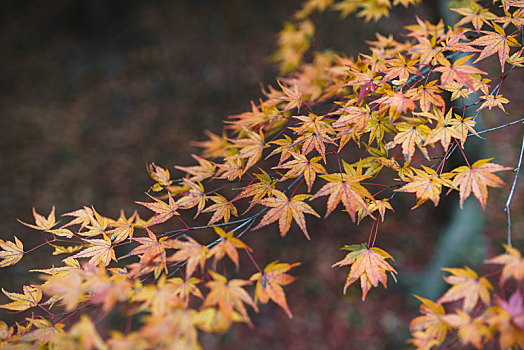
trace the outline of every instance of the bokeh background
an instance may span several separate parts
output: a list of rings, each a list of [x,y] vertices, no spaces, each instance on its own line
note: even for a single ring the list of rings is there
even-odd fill
[[[144,200],[144,192],[152,185],[144,166],[153,161],[172,170],[174,164],[185,165],[191,162],[190,154],[199,151],[190,141],[204,139],[204,129],[220,133],[223,118],[249,109],[249,102],[261,97],[260,86],[274,83],[279,69],[268,59],[276,47],[276,36],[282,25],[299,7],[300,1],[189,0],[185,1],[92,0],[88,1],[61,0],[0,2],[0,232],[0,237],[8,240],[15,234],[30,248],[42,242],[41,234],[22,226],[15,219],[32,222],[31,207],[46,215],[55,205],[58,214],[92,205],[105,215],[116,218],[122,208],[128,213],[136,209],[135,200]],[[458,241],[444,242],[443,222],[453,222],[457,206],[453,199],[435,210],[428,204],[411,216],[412,198],[396,199],[397,219],[386,220],[380,229],[380,244],[395,256],[400,273],[399,284],[373,290],[365,303],[361,303],[359,288],[351,288],[345,297],[341,292],[347,271],[331,269],[330,265],[344,256],[338,249],[344,244],[367,240],[370,227],[366,223],[356,228],[345,215],[332,215],[328,220],[307,222],[314,241],[308,243],[296,229],[284,239],[270,229],[246,235],[246,242],[254,248],[261,264],[275,260],[304,262],[294,273],[300,278],[287,289],[289,304],[295,316],[291,321],[274,305],[265,306],[253,318],[255,328],[239,325],[224,335],[205,335],[202,340],[206,348],[241,349],[248,347],[254,349],[336,349],[347,348],[380,349],[404,347],[409,336],[407,325],[416,312],[417,302],[408,293],[425,289],[426,296],[439,292],[440,262],[448,262],[445,243],[455,248]],[[338,49],[354,57],[376,33],[399,33],[404,25],[413,23],[415,13],[426,20],[438,17],[436,3],[428,2],[415,9],[394,11],[390,19],[374,24],[366,24],[355,16],[340,21],[334,13],[319,19],[319,34],[314,46]],[[499,204],[481,215],[473,203],[469,220],[478,227],[475,235],[465,237],[466,247],[453,255],[452,263],[465,262],[478,263],[486,253],[500,251],[499,247],[486,245],[486,237],[502,242],[504,235],[503,193],[493,194]],[[27,274],[27,269],[50,266],[47,255],[35,252],[20,263],[0,272],[2,287],[14,291],[35,276]],[[489,140],[490,155],[500,155],[504,164],[510,166],[517,160],[521,129],[514,128]],[[513,91],[522,91],[522,75],[515,74],[507,81]],[[522,219],[517,208],[514,215],[514,230],[520,230]],[[17,316],[0,312],[0,319],[13,320]],[[522,107],[522,97],[516,96],[516,107]],[[512,207],[523,208],[517,196]]]

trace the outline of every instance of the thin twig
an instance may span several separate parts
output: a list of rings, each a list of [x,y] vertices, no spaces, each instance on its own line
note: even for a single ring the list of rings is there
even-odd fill
[[[515,171],[515,174],[512,186],[507,200],[504,209],[506,211],[507,215],[507,245],[511,247],[512,246],[511,231],[511,222],[510,209],[510,205],[514,192],[516,185],[517,180],[522,162],[524,151],[524,135],[523,137],[521,149],[519,160],[517,167],[514,171]]]
[[[491,128],[478,131],[475,133],[480,134],[486,133],[492,131],[493,131],[504,128],[508,126],[514,125],[519,123],[524,122],[524,118],[523,118],[510,122],[506,124]],[[467,135],[468,137],[473,135],[475,134],[471,133]]]

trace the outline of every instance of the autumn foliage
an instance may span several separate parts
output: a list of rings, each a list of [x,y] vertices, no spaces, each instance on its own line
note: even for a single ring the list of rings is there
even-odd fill
[[[479,114],[486,109],[505,109],[509,102],[502,93],[504,79],[510,79],[513,70],[524,65],[522,38],[524,3],[519,0],[462,3],[452,8],[459,21],[453,26],[417,19],[407,28],[403,41],[378,34],[367,51],[352,58],[328,51],[311,53],[310,46],[316,30],[311,15],[331,10],[346,16],[354,12],[368,20],[381,20],[393,5],[414,5],[414,1],[308,0],[279,34],[279,47],[274,55],[284,75],[263,91],[264,98],[251,104],[251,110],[228,117],[222,134],[207,133],[208,140],[196,144],[203,149],[191,165],[175,166],[174,171],[152,163],[146,168],[153,182],[145,198],[135,203],[149,214],[142,218],[136,212],[109,219],[90,206],[62,214],[62,220],[57,220],[54,207],[46,216],[33,210],[34,223],[20,223],[40,232],[42,244],[28,251],[17,237],[0,242],[0,268],[15,264],[39,246],[50,245],[62,259],[59,265],[32,270],[41,277],[41,282],[23,285],[20,292],[1,290],[10,301],[0,307],[15,312],[29,310],[33,313],[12,326],[0,321],[0,345],[26,347],[145,349],[149,348],[198,349],[200,333],[226,332],[235,322],[252,325],[251,314],[270,301],[278,305],[289,318],[293,315],[284,289],[295,280],[292,269],[301,263],[293,261],[256,261],[249,241],[257,238],[250,232],[267,226],[283,237],[300,232],[310,241],[320,233],[308,231],[307,221],[320,220],[341,211],[354,223],[373,222],[368,242],[351,242],[342,248],[348,255],[325,263],[348,271],[344,293],[358,281],[364,301],[373,287],[394,282],[399,269],[386,247],[379,248],[378,225],[395,212],[390,199],[405,194],[412,199],[414,210],[428,201],[439,206],[445,194],[457,191],[461,208],[468,197],[474,197],[486,209],[489,188],[504,186],[500,173],[514,168],[498,164],[492,159],[472,159],[464,149],[469,138],[480,138],[486,131],[477,126]],[[421,297],[420,315],[411,321],[412,345],[427,350],[447,343],[452,333],[460,342],[479,348],[495,343],[502,348],[524,345],[524,260],[509,238],[504,253],[485,262],[502,268],[499,273],[481,277],[471,268],[444,268],[444,279],[451,286],[436,302]],[[101,335],[95,323],[112,314],[125,320],[122,327]],[[246,275],[240,256],[247,257],[257,272]],[[462,164],[455,166],[448,160],[453,153]],[[90,316],[93,309],[98,311],[96,319]]]

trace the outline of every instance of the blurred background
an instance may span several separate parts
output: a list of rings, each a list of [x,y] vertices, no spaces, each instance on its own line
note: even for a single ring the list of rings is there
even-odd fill
[[[128,214],[137,209],[134,200],[143,200],[151,181],[145,169],[147,163],[154,162],[175,171],[171,166],[191,164],[190,154],[199,151],[189,141],[204,139],[204,129],[219,133],[227,116],[248,110],[250,101],[260,98],[260,85],[274,84],[278,67],[268,59],[276,47],[276,34],[282,29],[282,23],[298,9],[301,1],[190,0],[186,1],[91,0],[87,1],[61,0],[0,2],[0,214],[0,238],[12,240],[13,234],[23,240],[27,249],[43,242],[40,233],[20,225],[15,219],[32,222],[31,207],[46,216],[54,205],[59,214],[92,205],[105,216],[116,217],[123,208]],[[397,219],[387,220],[380,228],[380,245],[396,257],[400,284],[373,290],[365,303],[361,303],[359,288],[350,288],[346,297],[341,294],[347,271],[331,269],[330,265],[344,256],[339,250],[343,244],[368,240],[370,225],[355,227],[345,215],[332,215],[328,221],[307,221],[314,243],[306,241],[295,227],[285,240],[270,230],[246,236],[246,242],[254,248],[260,263],[266,264],[277,259],[287,262],[302,261],[303,265],[292,272],[300,279],[287,288],[289,304],[296,318],[290,320],[274,305],[265,306],[253,318],[255,328],[239,325],[223,336],[204,335],[202,341],[206,348],[242,349],[248,341],[252,349],[341,349],[363,344],[357,348],[380,349],[404,347],[409,336],[407,325],[417,310],[417,301],[407,299],[430,264],[435,264],[434,245],[438,244],[443,220],[452,220],[455,204],[434,209],[429,204],[410,216],[413,197],[396,203]],[[399,33],[404,25],[413,23],[415,14],[427,19],[437,18],[435,3],[429,2],[415,9],[394,11],[391,19],[368,25],[354,17],[339,21],[334,13],[321,18],[316,46],[338,49],[354,57],[376,34]],[[0,271],[2,286],[8,290],[16,290],[34,276],[26,273],[30,268],[49,267],[48,255],[35,252],[17,265]],[[494,137],[493,149],[499,148],[509,162],[518,156],[519,131],[514,129],[503,138]],[[503,214],[498,206],[493,212],[498,222],[492,223],[492,237],[504,237]],[[472,243],[473,250],[459,253],[477,262],[482,260],[487,246]],[[481,233],[483,222],[475,208],[471,217],[479,227],[478,237],[468,237],[474,242],[484,242]],[[11,320],[17,316],[0,313],[0,319]],[[512,83],[517,90],[522,79],[516,78]],[[440,289],[432,284],[425,287],[430,291]],[[520,224],[518,212],[515,216],[517,230]],[[516,198],[514,206],[521,208],[520,200]]]

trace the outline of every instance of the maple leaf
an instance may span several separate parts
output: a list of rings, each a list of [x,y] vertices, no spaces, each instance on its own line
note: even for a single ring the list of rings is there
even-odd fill
[[[261,129],[258,134],[244,129],[245,134],[249,137],[245,138],[232,140],[229,140],[233,142],[233,147],[239,147],[238,157],[243,158],[247,158],[247,162],[245,166],[244,171],[248,169],[254,165],[261,157],[263,150],[266,146],[265,147],[264,135]]]
[[[356,212],[362,207],[367,215],[368,213],[367,204],[364,199],[365,198],[372,200],[374,199],[367,189],[362,186],[359,182],[370,177],[367,175],[362,175],[362,169],[360,161],[356,171],[353,167],[342,160],[345,173],[336,173],[319,176],[329,182],[325,185],[312,196],[310,200],[316,199],[321,196],[328,196],[326,217],[335,209],[339,202],[342,202],[351,219],[355,222]]]
[[[490,332],[485,321],[480,318],[471,318],[469,314],[459,309],[455,314],[449,314],[442,316],[442,319],[454,328],[458,328],[458,335],[464,345],[471,344],[480,350],[490,337]]]
[[[488,195],[487,187],[500,187],[505,184],[500,178],[493,174],[495,172],[507,170],[511,170],[511,168],[492,163],[489,163],[493,158],[476,161],[472,166],[462,166],[455,169],[452,172],[457,174],[453,181],[453,185],[459,187],[460,201],[461,209],[463,206],[463,202],[469,197],[472,192],[479,201],[483,209],[485,209]]]
[[[390,81],[398,77],[400,81],[407,81],[410,75],[417,75],[422,76],[418,69],[415,65],[418,64],[418,60],[407,61],[405,57],[398,53],[397,52],[396,58],[386,61],[389,66],[387,72],[383,78],[383,81]]]
[[[9,241],[5,241],[0,239],[0,248],[2,249],[0,252],[0,267],[5,267],[16,264],[17,262],[21,260],[24,254],[24,249],[23,244],[15,235],[14,242]]]
[[[82,227],[84,227],[91,223],[91,219],[94,214],[92,209],[88,207],[84,207],[81,209],[75,210],[75,211],[63,214],[62,216],[70,216],[74,217],[74,219],[62,227],[66,227],[79,224]]]
[[[433,129],[426,139],[424,145],[432,144],[439,141],[441,144],[444,150],[447,150],[452,138],[455,138],[464,143],[467,137],[464,137],[464,133],[462,133],[458,127],[461,123],[461,121],[453,117],[453,111],[452,107],[443,117],[443,110],[434,108],[433,113],[417,113],[418,116],[424,116],[432,119],[436,119],[438,122],[437,126]]]
[[[457,129],[460,135],[461,145],[463,147],[466,140],[469,132],[470,132],[480,138],[481,138],[479,134],[475,131],[474,127],[476,123],[473,119],[473,117],[463,118],[456,114],[455,114],[453,119],[450,120],[450,124],[454,125],[455,129]]]
[[[326,163],[325,150],[325,143],[335,144],[330,135],[336,134],[335,133],[332,126],[323,119],[327,116],[318,116],[312,113],[307,116],[295,116],[293,117],[302,121],[301,125],[297,127],[290,127],[290,129],[294,130],[296,134],[300,135],[294,143],[294,145],[302,143],[301,153],[306,156],[314,147]]]
[[[251,276],[250,281],[256,281],[255,298],[255,304],[259,301],[264,304],[271,300],[281,307],[286,313],[289,318],[292,318],[292,314],[289,308],[286,300],[285,293],[282,287],[291,283],[297,278],[286,273],[288,271],[292,268],[300,265],[300,263],[295,263],[291,264],[285,263],[280,263],[277,261],[273,261],[265,267],[263,272],[258,272]]]
[[[487,94],[489,95],[480,96],[481,99],[485,100],[477,110],[478,111],[487,107],[491,110],[491,108],[496,107],[500,108],[500,109],[506,113],[507,113],[504,108],[503,104],[505,104],[509,102],[509,100],[505,98],[500,94],[496,96],[495,96],[491,94]]]
[[[101,216],[93,207],[88,215],[89,223],[84,226],[89,230],[85,231],[79,231],[78,234],[85,236],[91,237],[104,234],[109,225],[109,221],[108,218]]]
[[[244,304],[250,305],[257,312],[258,308],[249,295],[243,288],[243,287],[252,283],[250,281],[238,279],[228,280],[222,275],[211,270],[207,271],[213,279],[212,281],[206,283],[206,285],[210,290],[205,299],[202,305],[203,308],[218,305],[219,310],[224,313],[225,317],[231,319],[234,311],[238,312],[239,314],[247,319],[248,317],[247,311]]]
[[[148,228],[146,226],[146,231],[149,237],[135,237],[131,240],[138,242],[140,245],[136,247],[130,252],[118,259],[123,259],[130,256],[139,255],[143,255],[148,257],[155,258],[160,257],[161,266],[167,273],[166,258],[166,248],[171,248],[171,242],[166,241],[166,237],[164,237],[157,239],[156,235]]]
[[[95,326],[92,320],[86,314],[82,314],[79,321],[74,324],[68,331],[68,336],[76,341],[73,342],[74,346],[79,346],[79,348],[86,349],[88,350],[94,348],[98,350],[103,350],[108,349],[104,341],[101,337],[97,331]],[[56,346],[60,348],[62,346]]]
[[[226,156],[222,164],[216,164],[219,169],[217,179],[228,179],[230,182],[238,178],[240,179],[245,172],[242,159],[236,154],[232,156]]]
[[[283,101],[287,101],[288,102],[282,111],[287,111],[297,107],[299,111],[302,104],[303,97],[302,93],[298,87],[298,86],[295,80],[292,87],[288,87],[283,84],[277,80],[278,84],[282,90],[282,94],[279,99]]]
[[[498,338],[499,348],[502,349],[509,349],[513,347],[520,349],[524,347],[524,334],[515,321],[519,322],[519,319],[515,320],[513,316],[515,312],[519,312],[521,305],[518,305],[518,300],[513,300],[513,303],[509,305],[504,305],[499,298],[498,302],[500,306],[495,306],[488,309],[482,314],[489,326],[497,330],[499,334]],[[507,306],[511,306],[516,308],[511,310],[513,312],[508,312]]]
[[[366,129],[371,114],[369,106],[363,107],[358,107],[350,105],[343,107],[338,111],[331,114],[341,114],[341,117],[335,121],[332,125],[334,128],[338,128],[349,125],[353,125],[354,132],[360,132]]]
[[[219,243],[212,247],[209,252],[209,257],[213,256],[215,267],[217,262],[223,259],[226,254],[233,262],[238,270],[239,264],[239,258],[238,254],[237,249],[246,249],[252,251],[252,249],[239,239],[234,236],[234,231],[226,232],[221,228],[216,226],[212,226],[221,239]]]
[[[279,220],[279,230],[282,237],[286,235],[290,228],[292,219],[297,223],[308,240],[310,240],[305,221],[304,213],[310,214],[319,217],[319,216],[304,200],[310,197],[310,195],[303,194],[293,196],[290,200],[283,192],[276,190],[272,190],[273,197],[260,200],[258,204],[271,208],[268,211],[253,230],[255,230]]]
[[[94,276],[88,281],[87,286],[88,284],[87,290],[91,293],[90,302],[96,304],[102,304],[102,312],[106,314],[113,309],[117,301],[122,302],[128,300],[133,293],[134,292],[133,285],[126,275],[118,274],[110,277],[106,274],[106,270],[103,268],[99,268]]]
[[[56,225],[55,212],[55,207],[53,206],[51,211],[47,218],[37,213],[34,207],[33,208],[33,214],[35,221],[35,225],[29,224],[26,223],[20,220],[17,220],[24,225],[34,229],[39,230],[46,231],[51,229]]]
[[[502,72],[504,72],[505,64],[510,52],[509,46],[521,46],[514,37],[519,34],[516,33],[507,36],[503,29],[495,23],[491,23],[496,32],[488,31],[479,31],[485,35],[473,41],[471,44],[484,47],[479,56],[475,61],[476,62],[492,55],[497,51]]]
[[[31,326],[37,328],[23,334],[19,339],[23,342],[27,342],[38,341],[39,345],[42,346],[50,343],[54,344],[55,338],[65,333],[63,329],[65,325],[61,323],[54,323],[54,324],[47,320],[38,318],[28,318],[27,320]]]
[[[153,163],[147,165],[147,169],[148,173],[152,179],[156,182],[151,188],[152,190],[156,192],[160,191],[164,188],[172,184],[174,182],[170,178],[170,174],[168,169],[165,169]]]
[[[418,348],[421,349],[431,349],[435,346],[439,346],[445,340],[446,334],[450,327],[442,318],[446,314],[443,306],[428,299],[415,295],[415,297],[421,301],[420,312],[423,315],[417,317],[410,322],[410,330],[414,337],[414,338],[409,341]]]
[[[224,313],[218,309],[213,307],[209,307],[201,310],[199,312],[193,319],[193,321],[199,328],[205,332],[213,333],[214,332],[227,332],[230,328],[232,322],[244,322],[249,323],[249,319],[241,315],[237,312],[233,311],[228,318]]]
[[[242,191],[231,201],[235,201],[241,199],[241,198],[252,197],[249,206],[245,211],[246,212],[248,211],[264,197],[268,195],[275,186],[277,179],[272,179],[264,170],[260,169],[261,174],[252,174],[260,181],[249,185],[243,188]]]
[[[468,55],[460,58],[451,64],[447,59],[443,58],[439,60],[442,65],[435,68],[434,67],[434,71],[441,72],[441,86],[450,85],[456,82],[461,84],[469,88],[474,89],[475,87],[474,82],[472,76],[474,74],[487,74],[487,73],[473,66],[468,65],[464,64],[474,55]]]
[[[283,175],[282,182],[287,178],[293,178],[304,174],[304,179],[308,187],[308,192],[310,192],[313,184],[316,178],[316,173],[322,174],[326,174],[326,170],[322,165],[317,163],[323,158],[319,157],[314,157],[310,159],[303,155],[290,152],[294,159],[278,166],[272,168],[275,169],[290,169]]]
[[[387,252],[377,247],[368,248],[364,243],[359,245],[345,245],[342,249],[350,251],[345,258],[332,265],[332,267],[339,267],[352,265],[344,287],[344,294],[350,285],[360,278],[361,284],[361,288],[363,293],[362,300],[365,300],[367,294],[372,287],[377,287],[380,281],[386,289],[387,287],[387,273],[388,271],[396,282],[396,271],[385,259],[395,260]]]
[[[411,89],[406,92],[406,97],[410,98],[415,101],[419,101],[419,105],[423,112],[428,112],[431,106],[439,107],[443,107],[445,104],[444,99],[439,95],[442,91],[440,87],[435,85],[437,81],[434,80],[419,86],[414,89]]]
[[[180,209],[189,209],[197,206],[197,211],[194,217],[195,218],[201,213],[204,208],[207,198],[205,194],[203,186],[200,182],[195,183],[195,182],[185,179],[184,178],[184,182],[189,186],[189,191],[183,194],[182,197],[177,200],[176,203]]]
[[[237,216],[237,209],[231,201],[229,201],[224,197],[219,194],[217,194],[208,198],[216,204],[211,205],[201,212],[203,213],[214,212],[214,213],[208,223],[208,225],[211,225],[222,219],[227,223],[230,219],[231,215]]]
[[[412,111],[416,106],[413,100],[402,92],[398,91],[396,93],[390,92],[378,99],[371,102],[374,104],[383,104],[389,106],[390,112],[393,115],[396,111],[404,113],[407,112]]]
[[[509,279],[512,278],[518,281],[524,281],[524,259],[519,251],[513,247],[507,245],[503,245],[506,250],[506,253],[497,256],[486,261],[486,263],[493,264],[503,265],[501,276],[501,282],[503,283]]]
[[[172,309],[181,306],[181,299],[177,293],[175,293],[175,284],[167,283],[164,275],[162,275],[157,282],[156,285],[149,285],[143,286],[140,284],[135,285],[134,289],[136,290],[132,300],[136,301],[143,302],[140,306],[140,310],[149,310],[153,316],[160,316],[169,314]]]
[[[173,291],[174,295],[179,297],[185,305],[187,307],[189,303],[190,297],[192,295],[201,299],[203,299],[203,296],[200,290],[196,285],[202,281],[197,278],[192,277],[185,280],[181,278],[177,277],[173,278],[167,280],[168,283],[173,286]]]
[[[395,190],[397,192],[408,192],[415,193],[418,201],[416,205],[412,209],[416,208],[426,201],[431,199],[436,207],[439,202],[441,190],[443,185],[452,188],[457,189],[449,179],[455,174],[447,173],[437,174],[435,170],[424,166],[421,169],[414,168],[415,176],[413,176],[407,184],[400,188]]]
[[[385,132],[394,133],[395,131],[394,127],[389,123],[389,118],[385,111],[381,113],[373,113],[369,120],[369,124],[366,131],[369,131],[369,144],[371,144],[375,139],[379,145],[382,143],[383,137]],[[341,140],[340,144],[342,145],[343,141]]]
[[[288,135],[284,135],[283,134],[284,138],[275,140],[268,143],[277,146],[265,159],[267,159],[276,154],[280,153],[279,165],[280,164],[291,156],[291,152],[295,152],[295,153],[299,152],[298,146],[294,145],[294,141]]]
[[[514,293],[510,297],[508,301],[496,297],[497,303],[501,309],[507,313],[511,316],[511,320],[520,330],[524,330],[524,299],[520,289],[516,289]]]
[[[470,1],[469,7],[454,8],[450,8],[450,10],[458,13],[463,16],[457,24],[457,26],[462,26],[470,22],[478,33],[484,24],[492,25],[490,21],[494,21],[497,17],[496,15],[479,5],[474,1]]]
[[[92,245],[76,254],[63,260],[74,258],[73,259],[90,257],[89,263],[92,263],[96,265],[100,263],[107,267],[112,260],[116,261],[115,253],[112,247],[111,239],[104,235],[103,234],[103,239],[86,239],[85,242]]]
[[[369,215],[376,211],[380,212],[379,213],[379,216],[382,222],[384,221],[385,215],[387,209],[394,211],[394,210],[390,203],[389,204],[389,199],[384,199],[380,200],[375,200],[368,205],[367,210],[369,211]],[[362,220],[365,215],[364,211],[360,209],[359,214],[359,216],[357,222],[358,224]]]
[[[472,90],[468,88],[464,88],[462,84],[455,82],[454,83],[450,85],[442,86],[443,89],[452,93],[451,97],[451,101],[454,101],[460,98],[464,101],[465,100],[469,101],[469,95],[473,93],[473,91]]]
[[[390,142],[386,145],[386,150],[392,149],[397,145],[401,145],[404,156],[406,162],[410,162],[415,150],[415,144],[427,159],[428,157],[427,151],[423,145],[423,143],[432,130],[424,124],[420,123],[412,123],[404,122],[396,126],[399,131],[397,135],[395,135],[394,140]]]
[[[475,271],[467,267],[464,268],[445,268],[441,270],[451,273],[451,275],[442,277],[446,282],[452,286],[438,301],[439,303],[443,303],[455,301],[463,299],[463,308],[466,312],[470,312],[474,308],[477,303],[479,298],[487,305],[489,305],[490,299],[490,290],[493,288],[490,283],[486,278],[482,277],[479,278]]]
[[[195,182],[204,180],[211,177],[215,175],[216,166],[209,161],[196,155],[192,154],[192,157],[200,164],[197,166],[188,166],[190,167],[175,166],[176,169],[186,172],[188,174],[193,175],[188,179]]]
[[[117,221],[112,222],[111,225],[114,229],[107,232],[111,236],[109,236],[114,243],[118,243],[123,241],[128,238],[131,239],[133,236],[134,230],[134,226],[133,222],[137,214],[136,211],[128,220],[125,216],[124,212],[121,210],[120,216]]]
[[[149,222],[147,226],[151,226],[162,223],[168,220],[174,216],[180,214],[177,212],[178,206],[170,194],[169,195],[168,204],[146,193],[146,194],[156,202],[144,202],[136,201],[135,203],[142,205],[146,207],[156,213],[155,217]]]
[[[23,294],[12,292],[7,292],[2,287],[2,291],[12,302],[5,304],[0,305],[0,308],[2,308],[14,311],[23,311],[33,307],[37,306],[40,301],[42,297],[42,291],[39,287],[23,285]]]
[[[209,250],[207,247],[200,244],[191,237],[186,237],[185,241],[178,239],[169,241],[170,248],[179,250],[173,254],[167,259],[170,261],[177,261],[179,262],[187,260],[186,273],[186,278],[190,278],[198,265],[200,265],[202,271],[204,269],[205,263],[209,255]]]
[[[194,142],[193,144],[204,149],[202,156],[205,158],[217,158],[222,157],[230,146],[229,142],[228,142],[224,132],[221,137],[207,130],[204,132],[209,139],[208,141]]]

